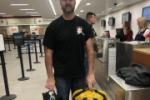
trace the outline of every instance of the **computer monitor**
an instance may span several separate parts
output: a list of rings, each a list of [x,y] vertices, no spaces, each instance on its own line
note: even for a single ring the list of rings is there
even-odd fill
[[[108,25],[110,26],[114,26],[115,24],[115,18],[114,17],[110,17],[108,21]]]
[[[106,20],[102,19],[104,20],[101,20],[101,25],[102,27],[106,27]]]
[[[123,28],[117,28],[116,31],[116,38],[119,39],[121,40],[119,41],[124,41],[124,35]]]
[[[123,13],[122,16],[122,23],[127,22],[131,22],[131,13],[129,12],[125,12],[127,13]]]
[[[149,21],[150,23],[150,6],[143,8],[142,15],[143,16],[148,20],[146,21]]]

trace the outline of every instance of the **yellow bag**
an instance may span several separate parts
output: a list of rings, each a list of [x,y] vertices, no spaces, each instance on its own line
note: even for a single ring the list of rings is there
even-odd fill
[[[73,94],[73,100],[107,100],[107,97],[105,92],[104,91],[94,90],[88,90],[78,89],[80,90],[76,90]]]

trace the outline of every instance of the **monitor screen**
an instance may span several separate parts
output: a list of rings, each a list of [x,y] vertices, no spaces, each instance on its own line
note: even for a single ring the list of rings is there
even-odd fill
[[[110,26],[114,26],[115,24],[115,18],[114,17],[110,17],[108,21],[108,25]]]
[[[143,8],[142,16],[144,16],[149,22],[150,20],[150,6],[148,7]]]
[[[106,27],[106,20],[101,20],[101,25],[102,27]]]
[[[119,41],[124,41],[124,33],[123,28],[117,28],[116,31],[116,38],[119,39],[121,40]]]
[[[127,22],[131,22],[131,13],[129,12],[125,13],[123,13],[122,16],[122,23]]]

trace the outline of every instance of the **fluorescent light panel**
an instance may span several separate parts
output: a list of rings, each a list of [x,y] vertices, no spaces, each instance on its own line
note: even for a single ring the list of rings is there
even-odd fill
[[[49,0],[49,3],[55,16],[57,15],[56,11],[54,7],[54,5],[52,1],[53,0]]]
[[[25,12],[28,14],[40,14],[37,12]]]
[[[85,12],[83,11],[85,10],[80,10],[81,13]]]
[[[10,6],[28,6],[30,4],[10,4]]]
[[[92,4],[88,2],[87,4],[86,2],[86,6],[90,6]]]
[[[0,13],[0,15],[5,15],[7,13]]]
[[[123,5],[123,2],[120,3],[116,5],[119,6]]]
[[[36,9],[21,9],[19,10],[26,11],[31,11]]]
[[[77,9],[79,5],[82,0],[76,0],[76,2],[75,11]]]

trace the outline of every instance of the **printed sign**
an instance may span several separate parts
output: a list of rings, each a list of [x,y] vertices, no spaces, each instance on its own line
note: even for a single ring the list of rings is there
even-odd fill
[[[4,41],[3,36],[4,35],[0,34],[0,51],[5,51]]]

